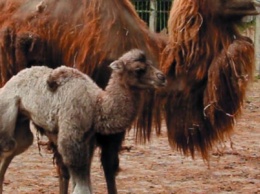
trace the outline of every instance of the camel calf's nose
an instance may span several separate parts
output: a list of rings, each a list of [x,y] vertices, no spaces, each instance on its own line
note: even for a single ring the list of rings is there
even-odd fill
[[[161,81],[164,82],[166,82],[166,76],[164,74],[160,73],[156,73],[157,78]]]

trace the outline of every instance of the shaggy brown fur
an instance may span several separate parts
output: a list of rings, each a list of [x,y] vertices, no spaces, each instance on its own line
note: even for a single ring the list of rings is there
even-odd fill
[[[60,172],[60,193],[68,193],[68,176],[71,176],[74,184],[73,193],[76,194],[91,193],[90,176],[90,166],[94,148],[94,133],[107,134],[112,134],[121,132],[130,127],[136,116],[139,108],[141,92],[145,90],[161,87],[166,85],[166,79],[164,75],[149,62],[143,52],[139,50],[132,50],[113,62],[110,66],[113,70],[110,80],[105,90],[100,89],[90,78],[76,69],[63,66],[53,70],[45,66],[39,67],[34,67],[23,70],[11,79],[6,84],[0,91],[1,122],[0,135],[0,161],[1,159],[0,178],[1,188],[2,188],[4,173],[9,164],[14,156],[23,152],[32,142],[32,135],[29,129],[28,120],[32,121],[36,128],[48,137],[53,146]],[[24,120],[25,126],[20,122],[20,120]],[[29,136],[23,139],[28,132]],[[4,168],[2,164],[6,164]]]
[[[167,99],[165,103],[166,119],[169,141],[172,146],[183,151],[184,155],[190,153],[193,157],[196,150],[200,151],[205,159],[208,157],[208,151],[212,146],[215,141],[222,140],[232,131],[235,120],[240,114],[248,80],[252,79],[252,75],[254,64],[254,51],[252,41],[240,34],[235,25],[243,15],[247,15],[245,4],[235,4],[235,0],[232,5],[227,1],[220,2],[211,0],[197,0],[191,1],[179,0],[175,0],[170,14],[169,23],[169,42],[164,50],[162,58],[161,67],[168,76],[171,89],[167,94]],[[245,9],[235,13],[228,6],[233,6],[234,11],[240,7]]]
[[[175,0],[172,7],[168,27],[170,41],[165,49],[166,40],[156,34],[150,32],[144,23],[138,17],[129,0],[45,0],[41,1],[25,0],[9,0],[0,2],[0,10],[1,14],[0,21],[0,81],[2,85],[14,74],[16,74],[19,70],[34,64],[47,64],[54,68],[61,64],[75,67],[92,77],[98,84],[104,88],[108,80],[110,71],[107,67],[108,62],[115,60],[122,53],[131,48],[141,48],[147,52],[149,56],[156,64],[161,60],[161,67],[168,75],[170,82],[168,89],[162,93],[158,94],[159,98],[154,99],[153,93],[147,93],[141,113],[138,118],[136,134],[138,140],[144,141],[149,139],[154,123],[157,128],[156,132],[159,133],[162,120],[161,110],[162,102],[166,101],[167,105],[165,109],[170,144],[181,150],[186,154],[190,153],[194,156],[194,149],[202,152],[203,157],[207,159],[207,153],[215,141],[227,135],[232,129],[233,118],[227,118],[223,112],[232,114],[239,110],[240,105],[243,100],[243,90],[239,91],[240,94],[232,92],[227,86],[231,86],[236,89],[237,78],[229,79],[228,71],[232,75],[240,70],[249,74],[252,64],[249,60],[253,54],[253,48],[250,42],[240,35],[234,26],[242,16],[256,14],[253,0]],[[102,150],[101,159],[104,169],[109,193],[116,193],[115,177],[119,164],[118,153],[124,137],[124,132],[107,136],[96,134],[98,144]],[[227,49],[237,41],[236,45],[248,48],[246,53],[237,52],[238,59],[233,59],[231,54],[227,59]],[[221,92],[210,92],[211,86],[216,84]],[[198,136],[190,135],[199,130],[203,130]],[[241,61],[231,66],[229,61]],[[230,99],[236,99],[234,104],[230,106]],[[204,120],[204,113],[209,118]],[[247,64],[241,67],[240,64]]]
[[[39,3],[39,1],[23,0],[16,0],[14,1],[2,2],[0,7],[1,15],[0,21],[1,33],[0,41],[2,62],[0,66],[2,67],[1,76],[1,83],[3,84],[14,74],[24,68],[33,64],[45,63],[54,66],[58,66],[62,64],[70,65],[90,75],[97,73],[96,71],[104,61],[113,61],[130,49],[135,48],[139,48],[145,51],[154,62],[159,62],[159,58],[158,54],[164,46],[164,42],[160,37],[156,37],[153,33],[149,32],[144,22],[139,18],[132,5],[129,1],[113,0],[92,1],[80,0],[68,1],[58,0],[44,0]],[[121,41],[126,39],[128,41]]]

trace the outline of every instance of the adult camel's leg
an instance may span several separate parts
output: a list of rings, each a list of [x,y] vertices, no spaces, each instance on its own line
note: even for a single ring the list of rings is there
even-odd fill
[[[125,131],[121,133],[110,135],[104,135],[98,134],[96,135],[97,139],[97,143],[98,145],[101,149],[101,160],[103,168],[105,175],[106,182],[107,184],[108,194],[117,194],[116,180],[116,176],[119,170],[119,154],[125,135]]]
[[[32,32],[22,32],[18,33],[11,27],[7,27],[0,30],[0,86],[3,86],[10,78],[21,70],[27,67],[34,65],[39,65],[46,64],[46,45],[45,40],[41,39],[38,35]]]

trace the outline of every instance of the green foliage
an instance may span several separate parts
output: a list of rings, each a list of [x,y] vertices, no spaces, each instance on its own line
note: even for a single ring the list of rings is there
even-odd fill
[[[241,22],[238,24],[238,28],[240,32],[242,32],[246,30],[247,28],[254,27],[256,23],[256,19],[254,18],[252,21],[248,22]]]

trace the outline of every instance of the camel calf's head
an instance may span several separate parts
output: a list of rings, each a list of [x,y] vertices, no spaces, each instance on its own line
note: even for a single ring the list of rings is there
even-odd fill
[[[130,88],[139,89],[148,89],[157,88],[165,86],[167,82],[166,79],[165,75],[159,70],[152,65],[152,62],[147,59],[145,53],[142,51],[137,49],[133,49],[125,54],[117,60],[110,64],[111,69],[112,67],[113,73],[112,71],[112,76],[119,76],[120,80],[120,82],[126,86],[129,86]]]

